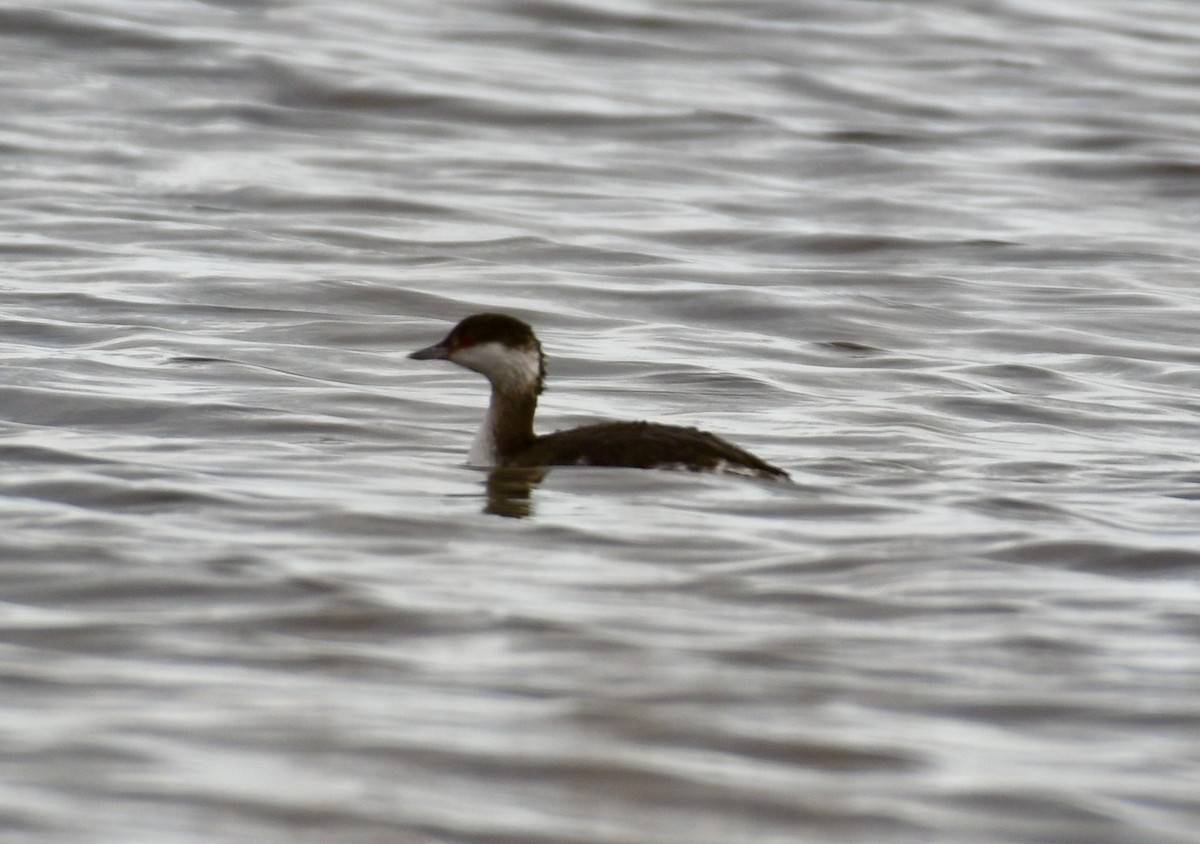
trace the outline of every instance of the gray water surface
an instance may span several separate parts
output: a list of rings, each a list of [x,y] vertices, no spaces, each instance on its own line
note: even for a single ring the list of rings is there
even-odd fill
[[[0,5],[0,359],[0,838],[9,843],[358,842],[608,844],[863,842],[1191,844],[1200,820],[1200,7],[1190,0],[998,2],[499,2],[83,1]],[[636,417],[711,429],[790,471],[794,485],[686,473],[558,469],[533,484],[496,483],[463,463],[487,398],[481,378],[451,366],[405,359],[467,313],[506,310],[535,324],[551,358],[539,429]]]

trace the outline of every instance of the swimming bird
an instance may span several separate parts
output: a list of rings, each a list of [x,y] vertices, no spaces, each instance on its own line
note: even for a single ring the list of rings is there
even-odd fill
[[[724,471],[766,478],[788,479],[787,473],[717,436],[694,428],[637,421],[604,422],[539,436],[534,433],[533,422],[538,400],[546,381],[545,354],[532,328],[520,319],[500,313],[480,313],[464,318],[438,343],[409,354],[415,360],[447,360],[485,376],[491,384],[491,398],[486,417],[469,452],[468,464],[486,467],[530,467],[574,465],[614,467],[686,469],[693,471]]]

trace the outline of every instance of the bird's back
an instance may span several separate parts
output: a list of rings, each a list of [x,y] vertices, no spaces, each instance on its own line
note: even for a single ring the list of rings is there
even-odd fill
[[[503,465],[516,466],[581,465],[642,468],[677,468],[695,471],[729,471],[769,478],[788,478],[787,473],[717,436],[694,428],[643,422],[611,422],[596,424],[537,437],[533,443],[514,454],[504,456]]]

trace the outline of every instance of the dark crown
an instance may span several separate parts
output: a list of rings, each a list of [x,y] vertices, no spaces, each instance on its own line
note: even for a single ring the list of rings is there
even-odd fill
[[[544,352],[531,326],[519,319],[508,315],[488,312],[473,315],[465,318],[452,329],[443,344],[453,350],[490,342],[495,342],[510,348],[522,350],[536,349],[539,361],[539,372],[537,386],[538,395],[543,391],[546,374],[546,365]]]

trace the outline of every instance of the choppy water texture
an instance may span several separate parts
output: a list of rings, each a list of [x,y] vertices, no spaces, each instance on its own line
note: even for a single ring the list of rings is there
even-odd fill
[[[712,844],[789,842],[1195,842],[1200,808],[1200,71],[1200,6],[1191,0],[946,2],[578,0],[153,2],[85,1],[0,5],[1,316],[0,321],[0,828],[4,842],[318,842]],[[791,471],[795,486],[683,473],[557,469],[536,485],[496,482],[462,464],[486,397],[482,380],[460,369],[403,357],[477,309],[506,309],[537,325],[552,359],[541,430],[608,418],[645,418],[709,428]]]

